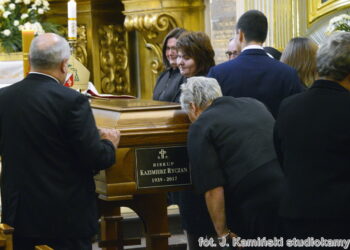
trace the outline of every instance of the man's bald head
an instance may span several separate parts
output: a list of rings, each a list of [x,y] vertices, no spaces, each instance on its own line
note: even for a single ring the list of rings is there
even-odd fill
[[[68,42],[62,37],[56,34],[52,33],[46,33],[41,35],[40,35],[33,39],[30,49],[29,58],[32,69],[37,70],[45,70],[54,69],[60,66],[60,65],[64,60],[68,60],[70,56],[70,48]]]

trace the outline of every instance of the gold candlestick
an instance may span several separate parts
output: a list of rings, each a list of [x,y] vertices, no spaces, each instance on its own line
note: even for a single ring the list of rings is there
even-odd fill
[[[29,54],[30,46],[32,41],[34,37],[34,31],[32,30],[22,30],[22,44],[23,62],[23,71],[24,77],[26,77],[30,71]]]

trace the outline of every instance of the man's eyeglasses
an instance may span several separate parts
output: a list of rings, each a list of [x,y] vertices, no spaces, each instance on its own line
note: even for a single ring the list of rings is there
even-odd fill
[[[225,53],[228,58],[229,59],[233,59],[235,58],[240,54],[236,51],[226,51]]]

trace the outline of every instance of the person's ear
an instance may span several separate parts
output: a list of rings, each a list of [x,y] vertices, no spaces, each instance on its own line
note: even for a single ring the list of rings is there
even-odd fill
[[[239,42],[242,43],[244,40],[244,34],[239,28],[238,33],[239,34],[237,34]]]
[[[190,107],[194,114],[195,114],[198,108],[197,108],[193,102],[190,102]]]
[[[196,118],[197,119],[202,112],[202,109],[198,107],[193,103],[191,103],[191,108],[193,111],[193,113]]]
[[[66,59],[62,61],[60,65],[60,69],[62,73],[67,74],[68,72],[68,63],[69,59]]]

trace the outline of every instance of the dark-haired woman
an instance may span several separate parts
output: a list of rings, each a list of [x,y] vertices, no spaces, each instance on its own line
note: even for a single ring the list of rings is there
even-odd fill
[[[215,54],[210,41],[209,37],[203,32],[184,32],[179,38],[176,45],[178,50],[177,57],[177,64],[180,70],[180,73],[187,78],[194,76],[204,76],[208,74],[210,67],[215,66],[215,62],[214,58]]]
[[[177,66],[177,54],[176,43],[178,38],[185,30],[181,28],[175,28],[168,33],[164,40],[163,45],[162,51],[163,57],[163,62],[167,70],[163,71],[157,80],[156,85],[153,92],[153,100],[165,101],[174,102],[179,102],[180,90],[180,86],[184,81],[184,77],[181,75]]]
[[[176,45],[178,52],[177,62],[180,72],[186,79],[193,76],[205,76],[211,67],[215,65],[214,58],[215,54],[208,36],[202,32],[184,32],[179,38]],[[207,236],[215,238],[216,233],[206,206],[204,195],[197,195],[191,190],[189,190],[180,192],[179,197],[179,206],[183,227],[187,235],[189,249],[193,250],[205,248],[199,246],[200,238],[204,240]],[[209,249],[221,249],[213,247]]]

